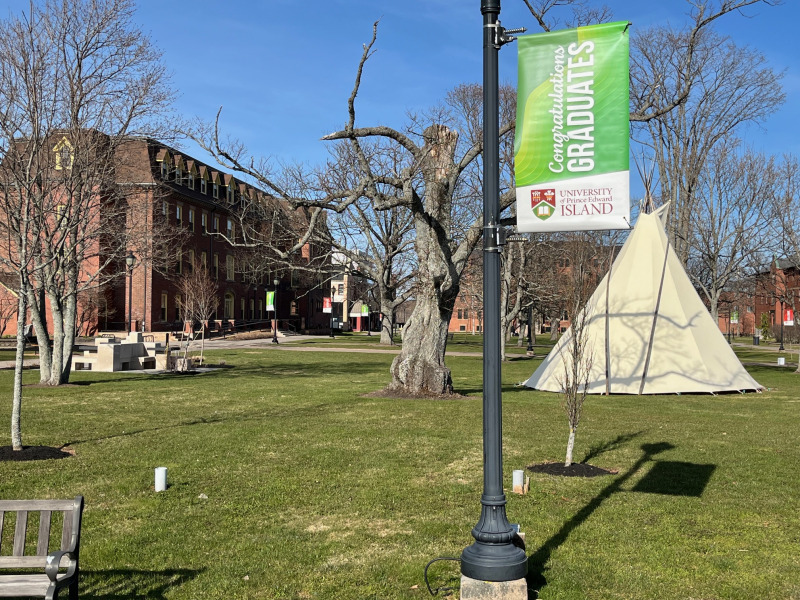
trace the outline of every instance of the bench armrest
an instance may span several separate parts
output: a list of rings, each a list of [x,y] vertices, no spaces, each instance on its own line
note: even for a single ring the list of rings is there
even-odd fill
[[[45,573],[52,582],[56,581],[61,561],[64,556],[68,556],[71,562],[68,567],[66,575],[70,576],[75,572],[77,565],[77,557],[74,551],[68,550],[60,550],[51,553],[46,557]]]

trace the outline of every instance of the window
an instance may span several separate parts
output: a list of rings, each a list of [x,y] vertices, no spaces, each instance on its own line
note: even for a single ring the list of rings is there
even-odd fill
[[[226,255],[226,279],[232,282],[235,278],[235,274],[234,257],[231,255]]]
[[[219,279],[219,258],[218,254],[215,253],[213,256],[213,275],[215,279]]]
[[[224,301],[224,319],[232,319],[234,311],[234,297],[232,293],[228,292],[225,296]]]
[[[234,187],[234,183],[232,180],[227,189],[227,200],[231,203],[235,202],[234,201],[235,194]]]
[[[468,309],[464,309],[463,313],[463,317],[464,319],[468,319],[469,317],[469,311]]]
[[[466,325],[462,325],[464,324],[460,325],[459,326],[459,331],[463,332],[466,331]]]
[[[213,227],[212,232],[214,233],[218,233],[219,231],[219,218],[218,216],[214,216],[213,221]]]
[[[251,298],[249,303],[250,309],[250,318],[251,320],[255,320],[255,300]]]
[[[183,206],[180,204],[176,204],[176,222],[177,226],[181,226],[182,224],[183,212]]]
[[[204,177],[200,179],[200,191],[203,195],[207,194],[207,181]]]
[[[219,197],[219,186],[217,182],[215,182],[217,181],[213,182],[213,189],[212,187],[213,193],[212,192],[213,198],[218,199]]]
[[[182,301],[182,297],[179,293],[175,297],[175,321],[181,321],[182,319],[181,311]]]
[[[53,148],[55,155],[55,170],[68,170],[72,168],[74,159],[73,145],[64,136],[59,143]]]
[[[244,321],[246,317],[245,314],[245,298],[240,298],[240,318]]]
[[[189,230],[193,232],[195,228],[194,226],[195,218],[195,212],[193,208],[189,208],[188,213],[188,224]]]
[[[161,297],[161,301],[160,320],[165,323],[167,320],[168,296],[166,292],[162,292]]]
[[[194,190],[195,185],[194,182],[194,175],[191,169],[188,173],[188,180],[187,185],[190,189]]]
[[[207,253],[206,251],[202,251],[200,257],[200,264],[203,269],[207,268]]]
[[[161,161],[161,175],[163,179],[168,179],[169,173],[169,167],[167,163],[166,159]]]
[[[201,217],[201,231],[204,235],[208,233],[208,216],[206,212],[202,212]]]
[[[462,309],[458,309],[457,312],[457,317],[458,319],[462,319],[463,318],[463,314]]]
[[[259,298],[258,305],[258,317],[259,319],[263,319],[263,300]]]
[[[232,242],[234,241],[234,226],[232,221],[229,217],[226,221],[226,235],[228,239]]]
[[[187,269],[190,274],[194,272],[195,260],[195,252],[193,249],[189,249],[187,257]]]
[[[168,214],[168,204],[166,201],[162,201],[162,214],[166,217]]]
[[[180,163],[176,167],[175,174],[175,178],[176,182],[180,184],[182,183],[183,173],[182,168]]]
[[[176,273],[181,274],[183,273],[183,254],[182,249],[178,248],[176,252],[176,268],[175,266]]]

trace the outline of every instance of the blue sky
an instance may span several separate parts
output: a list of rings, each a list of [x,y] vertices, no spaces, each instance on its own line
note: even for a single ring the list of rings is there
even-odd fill
[[[482,19],[479,0],[307,0],[301,1],[251,0],[180,0],[170,3],[140,0],[136,19],[162,51],[180,95],[177,107],[182,116],[212,119],[222,105],[224,131],[243,140],[253,155],[286,162],[317,163],[325,157],[325,144],[318,138],[341,127],[347,118],[346,109],[363,43],[369,40],[373,21],[380,19],[376,52],[367,65],[357,108],[360,125],[382,124],[402,128],[407,111],[420,111],[436,104],[458,83],[480,83],[482,76]],[[718,30],[762,51],[776,70],[785,70],[786,105],[763,129],[751,128],[743,137],[757,149],[776,154],[800,152],[800,125],[796,107],[800,106],[800,75],[793,42],[800,15],[799,0],[785,0],[783,7],[756,6],[745,11],[746,16],[731,14],[718,21]],[[668,22],[677,27],[684,21],[688,5],[684,0],[642,1],[606,0],[616,20],[631,20],[635,29]],[[522,0],[503,0],[500,18],[505,27],[527,26],[530,33],[538,32]],[[501,50],[500,80],[513,84],[516,79],[516,44],[509,44]],[[29,0],[0,0],[0,15],[26,8]],[[187,151],[205,159],[197,149],[187,145]]]

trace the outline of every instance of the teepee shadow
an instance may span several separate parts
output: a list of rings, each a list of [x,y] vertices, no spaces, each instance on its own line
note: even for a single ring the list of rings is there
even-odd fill
[[[545,575],[548,563],[554,551],[564,543],[572,532],[589,518],[602,504],[609,497],[622,490],[622,486],[648,462],[656,462],[655,468],[660,464],[675,465],[679,464],[654,461],[656,455],[676,447],[667,442],[642,444],[642,456],[624,473],[617,477],[562,526],[560,530],[543,543],[528,559],[528,570],[527,581],[530,599],[538,598],[538,593],[547,583]],[[675,472],[671,466],[667,471],[671,471],[668,478],[662,469],[654,475],[651,483],[645,485],[643,489],[633,491],[645,491],[655,493],[670,493],[655,491],[667,481],[674,481]],[[683,466],[701,467],[694,475],[704,474],[709,478],[714,465],[690,465],[690,463],[679,463]],[[697,495],[699,487],[695,485],[682,495]],[[631,434],[631,439],[639,434]],[[677,487],[672,487],[672,491],[677,491]],[[642,485],[640,480],[636,487]],[[649,479],[647,475],[642,481]]]

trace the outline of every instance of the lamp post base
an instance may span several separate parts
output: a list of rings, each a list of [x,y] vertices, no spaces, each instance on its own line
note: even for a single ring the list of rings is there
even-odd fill
[[[500,583],[523,579],[527,573],[527,558],[525,550],[511,543],[484,543],[477,541],[470,546],[464,549],[461,556],[461,571],[463,576],[480,581]]]
[[[528,600],[528,588],[526,580],[522,578],[511,581],[495,582],[472,579],[464,575],[461,576],[460,600]]]

